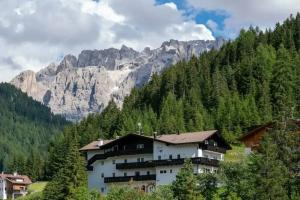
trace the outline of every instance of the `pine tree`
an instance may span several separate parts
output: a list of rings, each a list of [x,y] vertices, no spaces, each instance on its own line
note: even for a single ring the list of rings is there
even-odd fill
[[[73,129],[66,133],[66,137],[65,144],[68,148],[65,156],[65,160],[62,167],[55,176],[52,181],[48,183],[44,191],[44,200],[61,200],[74,199],[79,198],[78,200],[82,199],[82,194],[88,194],[88,192],[85,192],[84,188],[87,187],[87,179],[83,159],[78,150],[77,131]],[[77,189],[78,190],[82,191],[80,197],[80,199],[76,193]]]
[[[212,200],[214,199],[214,195],[217,193],[218,185],[217,187],[218,180],[216,175],[212,173],[205,173],[198,175],[197,179],[198,179],[197,183],[199,184],[197,186],[200,193],[205,199],[206,200]]]
[[[187,160],[184,165],[179,172],[176,177],[176,180],[173,182],[171,187],[174,195],[178,200],[195,200],[197,196],[197,187],[196,182],[197,184],[196,178],[194,175],[194,169],[191,160]]]
[[[291,116],[287,116],[287,113],[291,113],[291,110],[294,106],[293,87],[294,89],[293,82],[294,78],[293,74],[293,70],[292,66],[291,59],[287,50],[281,45],[279,50],[278,51],[278,57],[277,61],[274,66],[274,73],[271,86],[272,92],[273,111],[275,116],[277,119],[282,118],[286,119],[287,118]]]
[[[256,193],[254,199],[262,199],[260,200],[268,199],[281,200],[288,199],[287,192],[285,188],[285,184],[287,183],[288,179],[288,170],[282,161],[278,157],[278,149],[276,144],[272,140],[270,136],[266,136],[262,142],[261,147],[260,154],[253,155],[250,166],[250,172],[255,179],[256,188]]]

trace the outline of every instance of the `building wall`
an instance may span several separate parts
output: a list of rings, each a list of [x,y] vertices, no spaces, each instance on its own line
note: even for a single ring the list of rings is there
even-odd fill
[[[88,160],[94,156],[94,155],[98,154],[102,154],[105,152],[102,150],[91,150],[93,151],[88,151],[87,154],[87,160]]]
[[[93,171],[89,171],[88,174],[88,185],[90,189],[96,189],[101,192],[104,190],[105,193],[107,190],[107,184],[104,183],[104,177],[113,177],[114,173],[116,177],[123,176],[125,172],[127,177],[128,176],[134,176],[135,172],[139,172],[141,176],[142,175],[146,175],[149,170],[150,174],[155,174],[155,170],[154,168],[132,169],[117,170],[116,168],[116,164],[119,163],[124,163],[126,158],[128,163],[135,162],[137,162],[138,157],[139,158],[143,158],[145,162],[146,161],[148,160],[152,160],[153,158],[152,154],[142,154],[138,155],[132,155],[112,157],[103,160],[99,160],[93,163]],[[88,155],[88,157],[92,157],[90,156]]]
[[[266,128],[264,128],[244,138],[243,139],[242,141],[244,142],[245,146],[252,149],[252,150],[254,149],[258,149],[260,142],[263,136],[266,132],[267,131]]]
[[[116,163],[124,163],[126,158],[127,163],[137,162],[137,158],[143,158],[143,161],[154,160],[158,160],[160,155],[160,160],[168,159],[171,154],[173,159],[177,159],[177,155],[180,155],[180,158],[207,157],[213,159],[224,160],[224,155],[221,153],[215,152],[199,149],[199,145],[195,143],[195,144],[170,145],[160,142],[154,141],[153,146],[153,154],[127,155],[112,157],[102,160],[95,161],[92,165],[94,170],[88,172],[88,183],[89,189],[95,189],[103,193],[107,193],[109,187],[112,183],[106,184],[104,182],[104,177],[113,177],[113,172],[116,177],[124,176],[124,172],[128,176],[134,176],[137,171],[142,175],[147,175],[147,171],[151,174],[156,174],[156,181],[142,181],[134,182],[135,186],[140,188],[144,186],[147,188],[153,185],[162,185],[171,184],[176,178],[176,176],[181,169],[182,165],[164,166],[155,167],[151,168],[131,169],[116,170]],[[200,165],[194,165],[194,173],[216,172],[217,168],[216,167]],[[87,153],[87,158],[91,158],[94,154],[100,153],[100,151],[92,151]],[[122,183],[114,183],[119,185],[126,184],[130,184],[127,182]]]
[[[165,143],[155,141],[154,143],[153,154],[155,160],[158,160],[160,155],[162,160],[165,159],[169,159],[169,156],[172,155],[172,159],[176,159],[178,154],[182,158],[188,158],[197,157],[198,155],[198,144],[192,144],[168,145]]]
[[[5,190],[6,186],[6,180],[0,178],[0,199],[2,199],[6,200],[7,199],[7,195]]]
[[[202,155],[198,157],[204,157],[212,159],[214,159],[222,161],[224,160],[224,154],[216,152],[214,152],[206,150],[200,150],[202,151]]]

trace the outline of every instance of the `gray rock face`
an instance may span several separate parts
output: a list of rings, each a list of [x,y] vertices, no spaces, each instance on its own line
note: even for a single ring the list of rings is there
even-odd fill
[[[199,40],[193,41],[182,41],[172,40],[164,42],[159,48],[151,50],[148,46],[143,51],[139,52],[123,45],[120,49],[111,48],[103,50],[84,50],[79,54],[78,59],[72,55],[66,55],[59,65],[51,64],[47,67],[36,73],[29,71],[23,72],[13,79],[11,83],[37,100],[50,107],[53,113],[64,115],[68,120],[77,121],[86,116],[90,113],[101,112],[112,98],[115,100],[119,106],[122,106],[123,100],[130,92],[133,87],[140,87],[149,81],[154,73],[160,73],[169,66],[176,63],[181,60],[189,60],[193,55],[197,56],[203,52],[211,50],[212,48],[219,49],[225,41],[220,38],[213,41],[203,41]]]

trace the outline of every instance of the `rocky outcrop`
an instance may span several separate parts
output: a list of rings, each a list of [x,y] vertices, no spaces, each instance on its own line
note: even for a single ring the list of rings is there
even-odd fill
[[[151,50],[148,46],[143,51],[139,52],[123,45],[120,49],[111,48],[103,50],[85,50],[81,52],[77,58],[72,55],[66,55],[59,65],[52,64],[38,72],[28,71],[23,72],[13,79],[11,83],[37,100],[50,107],[55,114],[63,114],[68,120],[76,121],[90,113],[101,112],[112,98],[121,106],[125,96],[128,95],[133,87],[140,87],[149,81],[153,73],[160,73],[169,66],[176,63],[181,60],[188,60],[194,55],[198,55],[213,48],[218,49],[224,43],[224,39],[219,39],[212,41],[182,41],[172,40],[164,42],[159,48]]]

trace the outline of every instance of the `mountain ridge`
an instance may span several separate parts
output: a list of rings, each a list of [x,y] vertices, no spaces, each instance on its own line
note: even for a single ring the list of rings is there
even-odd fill
[[[199,40],[185,41],[172,40],[163,42],[159,48],[151,49],[148,46],[141,51],[137,51],[124,45],[120,49],[112,48],[101,50],[83,50],[77,57],[73,55],[66,55],[59,65],[52,64],[36,73],[32,71],[24,71],[14,78],[11,83],[37,100],[50,107],[53,113],[64,115],[68,120],[77,121],[91,113],[101,112],[107,105],[110,100],[114,99],[119,106],[121,106],[125,96],[129,95],[132,88],[142,86],[150,80],[152,75],[157,73],[160,74],[163,70],[176,63],[182,60],[189,60],[193,55],[197,56],[204,52],[214,48],[219,49],[226,40],[218,37],[216,40],[208,41]]]

